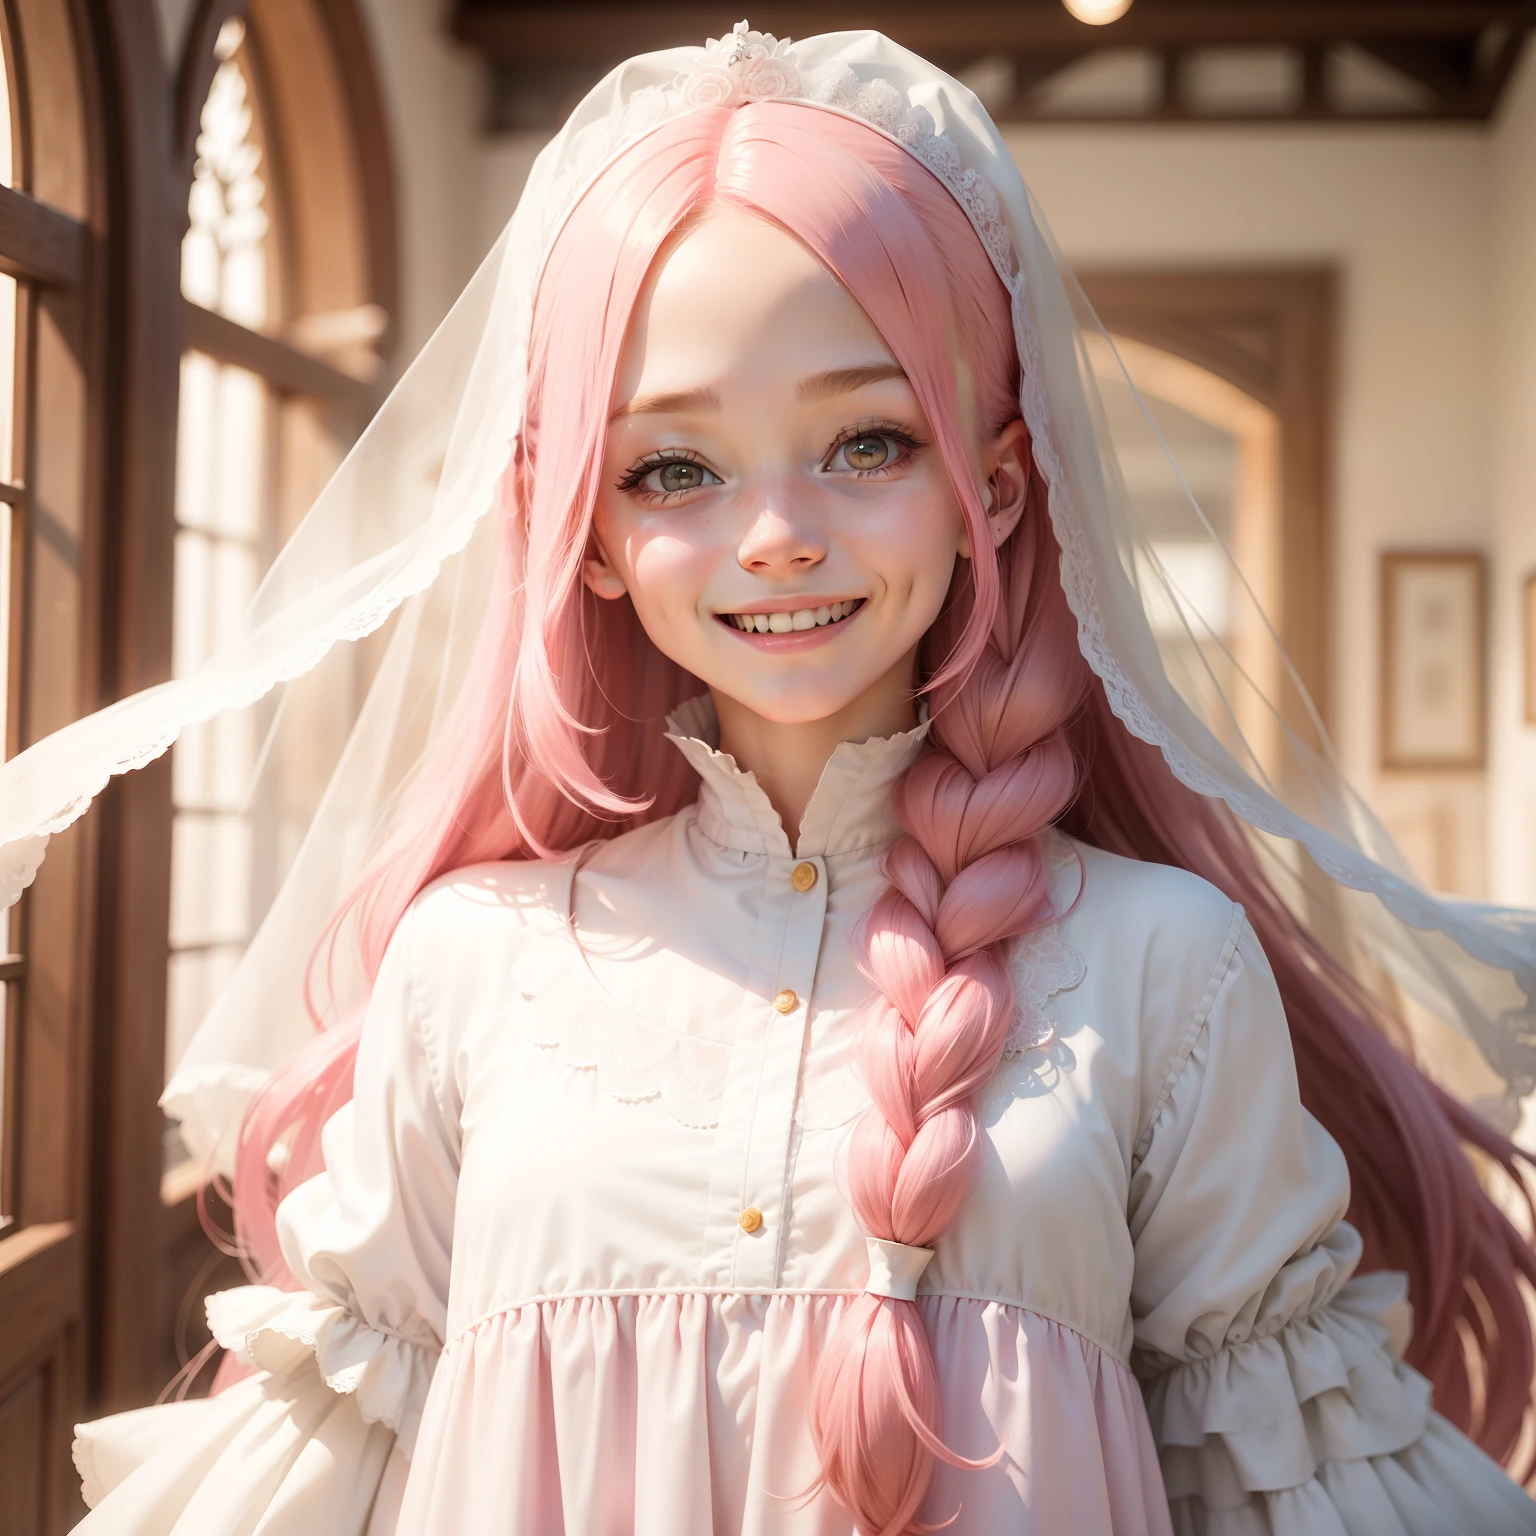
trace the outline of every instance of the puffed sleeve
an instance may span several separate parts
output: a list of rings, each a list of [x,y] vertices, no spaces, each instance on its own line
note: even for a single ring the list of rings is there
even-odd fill
[[[413,910],[398,928],[376,981],[356,1061],[353,1101],[323,1129],[326,1172],[299,1187],[278,1208],[278,1230],[284,1256],[302,1290],[247,1286],[208,1298],[209,1324],[216,1340],[258,1369],[256,1374],[209,1400],[139,1410],[77,1427],[75,1455],[90,1513],[78,1529],[93,1536],[357,1536],[390,1529],[382,1507],[396,1501],[444,1334],[458,1160],[457,1117],[443,1090],[442,1057],[416,1004],[412,977]]]
[[[1355,1273],[1362,1242],[1342,1218],[1350,1195],[1347,1169],[1340,1148],[1302,1107],[1279,991],[1254,934],[1238,912],[1228,943],[1171,1065],[1139,1145],[1129,1201],[1136,1262],[1132,1296],[1136,1369],[1143,1385],[1178,1536],[1509,1536],[1536,1531],[1536,1505],[1479,1449],[1432,1411],[1430,1385],[1400,1358],[1411,1328],[1403,1276]]]

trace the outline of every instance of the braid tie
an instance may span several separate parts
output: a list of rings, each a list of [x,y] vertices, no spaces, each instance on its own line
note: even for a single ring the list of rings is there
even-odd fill
[[[854,935],[862,969],[877,991],[859,1029],[858,1055],[871,1103],[852,1128],[846,1164],[847,1196],[863,1231],[876,1243],[930,1250],[959,1215],[979,1175],[976,1096],[996,1070],[1009,1036],[1014,1004],[1007,943],[1050,918],[1048,880],[1038,835],[1066,809],[1076,792],[1079,769],[1064,732],[1081,707],[1088,683],[1057,577],[1054,547],[1033,504],[1007,552],[1002,598],[987,646],[967,676],[936,699],[934,746],[915,761],[895,790],[894,810],[905,834],[886,855],[887,887]],[[853,1300],[827,1340],[811,1405],[811,1429],[823,1462],[821,1480],[853,1513],[864,1536],[891,1536],[932,1529],[915,1523],[937,1458],[968,1469],[991,1466],[1003,1452],[972,1462],[947,1449],[938,1435],[938,1376],[917,1303],[883,1288]]]

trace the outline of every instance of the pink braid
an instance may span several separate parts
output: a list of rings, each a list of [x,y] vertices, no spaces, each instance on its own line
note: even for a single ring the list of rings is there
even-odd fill
[[[974,1097],[997,1068],[1008,1037],[1014,1002],[1007,942],[1052,918],[1038,837],[1073,801],[1079,769],[1064,732],[1083,707],[1089,684],[1059,583],[1057,550],[1044,521],[1042,497],[1032,496],[1021,526],[1005,547],[1000,600],[986,647],[962,683],[936,694],[935,746],[913,764],[898,787],[894,808],[907,834],[887,856],[890,886],[862,921],[862,967],[880,994],[861,1030],[858,1056],[873,1103],[857,1123],[849,1143],[846,1190],[862,1228],[872,1237],[931,1247],[955,1219],[973,1190],[979,1137]],[[914,1523],[938,1457],[970,1467],[939,1439],[936,1371],[930,1342],[914,1302],[864,1295],[849,1306],[825,1346],[812,1405],[812,1429],[822,1460],[822,1481],[850,1510],[867,1536],[928,1529]]]

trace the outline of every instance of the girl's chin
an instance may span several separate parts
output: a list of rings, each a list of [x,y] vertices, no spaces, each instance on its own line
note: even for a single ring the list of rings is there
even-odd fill
[[[858,687],[849,688],[847,678],[817,679],[818,687],[808,678],[805,686],[789,686],[767,689],[755,685],[761,680],[738,677],[711,683],[712,689],[769,724],[791,727],[812,725],[839,715],[858,703],[866,690]]]

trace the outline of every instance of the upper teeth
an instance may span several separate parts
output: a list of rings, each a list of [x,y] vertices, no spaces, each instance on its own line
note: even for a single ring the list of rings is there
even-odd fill
[[[767,614],[730,614],[726,616],[731,623],[743,631],[763,633],[784,633],[811,629],[842,619],[857,608],[861,600],[855,599],[811,608]]]

